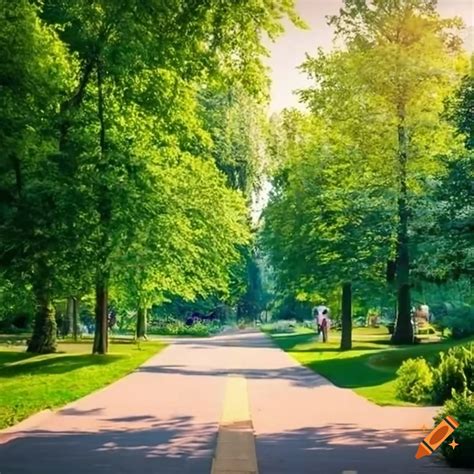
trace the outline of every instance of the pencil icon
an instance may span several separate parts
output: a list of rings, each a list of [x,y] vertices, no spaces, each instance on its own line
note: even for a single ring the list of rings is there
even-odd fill
[[[419,445],[415,456],[417,460],[418,459],[431,454],[445,441],[447,437],[451,435],[459,425],[459,424],[455,419],[450,416],[446,416],[424,439]]]

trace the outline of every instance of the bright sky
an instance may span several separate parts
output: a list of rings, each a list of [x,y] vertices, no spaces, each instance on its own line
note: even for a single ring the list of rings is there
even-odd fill
[[[305,76],[298,71],[297,67],[304,61],[306,52],[313,54],[319,46],[330,50],[332,43],[332,29],[327,26],[325,17],[328,15],[337,14],[342,4],[342,0],[297,0],[297,11],[311,29],[307,30],[300,30],[288,24],[285,34],[274,43],[270,45],[271,56],[268,62],[272,72],[271,104],[270,108],[271,112],[280,110],[286,107],[297,106],[297,99],[293,93],[294,90],[305,87],[307,83]],[[462,18],[468,28],[465,33],[466,48],[474,52],[474,0],[438,0],[438,10],[443,17],[449,17],[458,16]]]

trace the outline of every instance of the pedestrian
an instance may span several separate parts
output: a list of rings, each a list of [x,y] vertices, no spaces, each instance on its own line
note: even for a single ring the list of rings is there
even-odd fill
[[[329,332],[330,324],[329,318],[325,317],[324,317],[321,324],[322,333],[323,343],[328,342],[328,336]]]
[[[319,332],[322,336],[322,341],[327,343],[328,339],[328,335],[330,326],[330,317],[329,319],[330,312],[328,307],[321,305],[316,308],[318,324],[319,328]]]

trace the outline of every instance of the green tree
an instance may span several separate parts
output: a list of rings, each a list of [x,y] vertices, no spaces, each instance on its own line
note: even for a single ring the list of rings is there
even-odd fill
[[[264,131],[266,124],[265,107],[261,104],[244,89],[242,85],[238,84],[222,91],[222,87],[206,88],[201,93],[201,105],[204,128],[209,131],[213,143],[212,152],[217,167],[226,175],[230,187],[240,190],[250,203],[253,194],[258,187],[262,176],[265,156],[264,145]]]
[[[446,171],[443,175],[426,183],[427,193],[424,199],[418,201],[415,207],[416,216],[415,241],[417,248],[416,272],[420,278],[442,282],[466,278],[472,281],[474,274],[474,209],[472,204],[474,195],[474,142],[473,135],[474,113],[474,78],[470,74],[463,79],[460,86],[447,103],[447,116],[454,124],[465,145],[465,150],[445,157]]]
[[[2,270],[11,281],[25,280],[31,285],[36,305],[36,315],[33,335],[28,347],[29,351],[43,353],[55,351],[56,325],[52,300],[58,281],[57,277],[64,267],[63,244],[64,233],[60,221],[60,211],[55,204],[59,192],[56,180],[58,169],[54,160],[56,137],[49,125],[57,119],[57,111],[61,102],[71,89],[71,77],[74,73],[74,62],[54,30],[39,19],[37,8],[26,0],[13,3],[5,1],[0,2],[0,19],[2,26],[0,34],[0,54],[2,58],[0,69],[0,194],[0,257]]]
[[[92,240],[95,264],[96,308],[96,330],[93,352],[102,353],[107,352],[107,293],[115,255],[123,249],[137,218],[133,202],[137,190],[134,184],[128,187],[120,185],[132,170],[130,164],[130,144],[125,136],[116,133],[127,128],[121,123],[121,104],[134,104],[137,119],[144,118],[139,111],[147,102],[136,102],[135,89],[144,91],[143,98],[163,100],[161,109],[172,110],[182,80],[189,84],[207,81],[210,74],[232,82],[237,75],[249,90],[254,90],[265,76],[260,56],[263,51],[260,35],[265,32],[272,37],[282,31],[281,17],[287,15],[298,22],[293,10],[293,1],[262,2],[252,1],[230,7],[215,0],[193,3],[177,0],[165,5],[160,1],[146,2],[126,2],[96,1],[92,2],[49,0],[44,3],[42,15],[49,23],[58,27],[62,39],[79,58],[81,69],[74,93],[62,103],[59,125],[59,146],[64,160],[76,161],[82,175],[77,177],[77,169],[72,171],[78,182],[89,183],[93,202],[95,230]],[[180,129],[170,130],[165,123],[166,139],[157,146],[176,144],[186,150],[194,145]],[[165,76],[174,80],[172,86],[165,89],[169,81],[160,84],[151,80],[152,75]],[[78,155],[74,145],[79,141],[83,145]],[[195,121],[193,116],[187,116],[182,119]]]
[[[420,191],[417,181],[419,176],[436,175],[442,170],[442,163],[436,157],[453,146],[450,127],[439,118],[445,98],[455,86],[459,73],[465,65],[459,55],[460,42],[455,33],[459,24],[454,20],[442,20],[436,10],[436,2],[426,0],[374,1],[346,0],[339,15],[331,18],[330,23],[335,27],[337,38],[344,43],[345,48],[326,55],[321,50],[316,57],[307,60],[303,68],[315,80],[316,86],[300,94],[315,115],[324,115],[332,127],[337,127],[346,140],[359,148],[362,161],[371,163],[378,183],[395,191],[397,196],[396,213],[396,243],[394,255],[397,289],[398,312],[393,341],[399,343],[413,342],[413,331],[411,323],[410,272],[410,227],[412,210],[411,195]]]
[[[280,286],[290,286],[299,298],[319,300],[338,288],[342,288],[343,332],[342,349],[351,348],[351,326],[352,286],[370,282],[380,285],[383,280],[384,256],[390,247],[392,230],[390,209],[387,205],[387,192],[381,187],[374,185],[372,170],[367,166],[354,170],[352,164],[356,150],[351,148],[345,149],[340,137],[332,135],[322,123],[309,117],[299,117],[300,125],[294,126],[297,115],[292,114],[290,141],[285,150],[292,150],[277,173],[272,197],[264,215],[265,224],[264,241],[280,280]]]
[[[229,291],[231,267],[239,258],[239,247],[247,244],[249,237],[245,203],[241,195],[225,186],[224,180],[212,161],[194,157],[188,154],[181,154],[171,161],[168,157],[160,158],[156,155],[153,180],[150,184],[152,188],[159,186],[160,194],[155,194],[156,202],[147,207],[139,224],[141,228],[123,259],[123,264],[117,266],[120,273],[116,278],[122,281],[137,312],[137,337],[146,336],[146,314],[152,305],[158,305],[174,297],[190,301],[217,293],[225,296]],[[194,181],[197,185],[189,185]]]

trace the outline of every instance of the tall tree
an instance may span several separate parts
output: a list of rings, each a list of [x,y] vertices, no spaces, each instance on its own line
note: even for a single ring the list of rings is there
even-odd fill
[[[270,260],[277,273],[277,280],[282,287],[289,287],[301,299],[319,299],[342,287],[343,333],[341,348],[350,349],[352,286],[360,287],[363,282],[374,282],[380,286],[383,273],[384,258],[391,243],[390,207],[386,207],[387,191],[373,184],[371,169],[367,166],[353,170],[352,163],[357,150],[345,147],[343,139],[326,128],[319,120],[294,114],[285,114],[292,119],[287,132],[286,159],[281,163],[275,176],[273,193],[268,206],[264,213],[264,228],[263,241],[270,256]]]
[[[367,0],[346,0],[340,14],[331,18],[330,23],[335,27],[337,37],[345,44],[345,49],[326,55],[320,51],[317,57],[308,59],[303,67],[315,80],[318,86],[302,93],[303,98],[316,114],[326,114],[329,121],[347,134],[347,139],[357,143],[362,151],[362,158],[371,162],[379,178],[383,176],[386,184],[397,192],[395,265],[397,282],[398,315],[393,340],[396,344],[413,342],[413,331],[411,322],[410,273],[410,249],[411,195],[417,192],[416,178],[420,175],[434,175],[443,168],[436,156],[450,148],[450,127],[439,119],[444,100],[458,80],[458,73],[465,65],[459,58],[460,41],[456,35],[457,20],[442,20],[436,10],[436,2],[429,0],[399,0],[395,1]]]
[[[55,205],[59,192],[56,180],[58,170],[54,158],[56,137],[50,125],[56,120],[59,106],[71,89],[74,70],[74,62],[54,30],[40,20],[38,8],[26,0],[12,2],[0,1],[0,54],[2,58],[0,69],[0,200],[0,257],[2,270],[11,281],[23,280],[31,284],[37,308],[33,335],[28,346],[29,351],[43,353],[55,351],[56,325],[52,300],[64,263],[64,230],[60,224],[61,210]]]
[[[419,278],[435,281],[439,283],[464,278],[472,281],[474,277],[474,208],[472,204],[474,195],[474,80],[472,73],[465,77],[452,97],[448,97],[446,116],[455,126],[460,137],[464,142],[465,150],[457,150],[443,159],[446,165],[446,172],[441,176],[426,183],[426,198],[417,200],[415,208],[416,223],[415,230],[415,243],[417,247],[417,256],[415,269]]]

